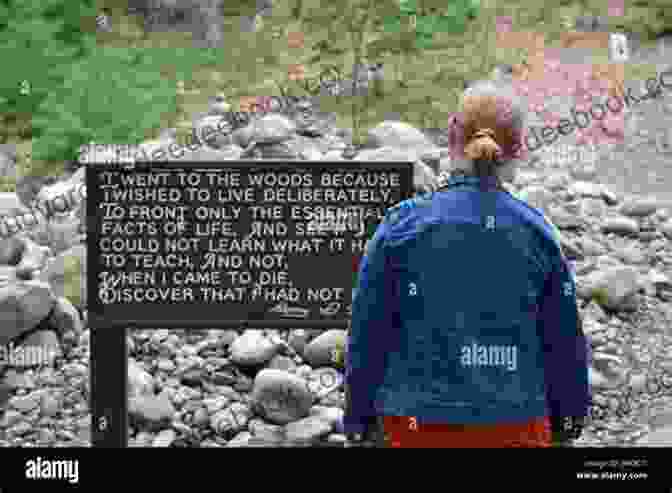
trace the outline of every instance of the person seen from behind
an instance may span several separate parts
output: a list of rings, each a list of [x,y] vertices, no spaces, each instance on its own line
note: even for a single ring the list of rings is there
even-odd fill
[[[477,81],[464,91],[459,112],[450,122],[450,146],[453,169],[441,175],[439,190],[403,201],[390,209],[369,242],[359,267],[346,354],[346,410],[343,422],[348,437],[395,448],[475,448],[542,447],[569,443],[580,436],[591,402],[588,380],[589,351],[577,305],[574,275],[562,251],[557,231],[541,212],[510,194],[501,184],[514,179],[517,163],[523,155],[524,108],[509,87],[493,81]]]

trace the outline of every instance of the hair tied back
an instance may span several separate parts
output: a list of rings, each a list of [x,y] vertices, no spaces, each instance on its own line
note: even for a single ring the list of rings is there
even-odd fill
[[[471,159],[483,159],[493,161],[497,159],[501,153],[501,147],[496,143],[494,130],[488,128],[484,128],[475,132],[470,140],[470,142],[465,149],[465,154]]]

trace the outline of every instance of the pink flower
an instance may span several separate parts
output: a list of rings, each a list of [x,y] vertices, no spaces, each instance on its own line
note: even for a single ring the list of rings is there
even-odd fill
[[[499,33],[506,33],[510,32],[513,24],[513,21],[512,17],[497,17],[496,22],[496,31]]]
[[[615,16],[620,17],[624,16],[624,4],[623,0],[610,0],[608,10],[608,16]]]

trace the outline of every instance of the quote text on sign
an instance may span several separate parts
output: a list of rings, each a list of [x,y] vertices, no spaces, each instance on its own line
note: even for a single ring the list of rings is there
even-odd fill
[[[373,169],[360,164],[357,168],[242,167],[238,169],[154,170],[144,172],[98,171],[98,218],[91,251],[97,258],[98,301],[104,306],[164,305],[163,312],[180,304],[218,309],[220,318],[231,320],[280,318],[323,319],[346,314],[350,302],[352,257],[362,254],[371,225],[379,222],[388,207],[406,198],[410,189],[410,166],[408,180],[402,180],[403,171],[377,166]]]

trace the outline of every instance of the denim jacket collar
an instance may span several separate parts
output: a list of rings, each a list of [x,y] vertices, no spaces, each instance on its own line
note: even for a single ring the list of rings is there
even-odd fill
[[[438,190],[440,191],[445,189],[463,185],[479,188],[481,183],[481,178],[477,176],[458,172],[444,172],[439,175],[438,182]],[[500,181],[496,178],[492,178],[492,185],[499,190],[505,190]]]

